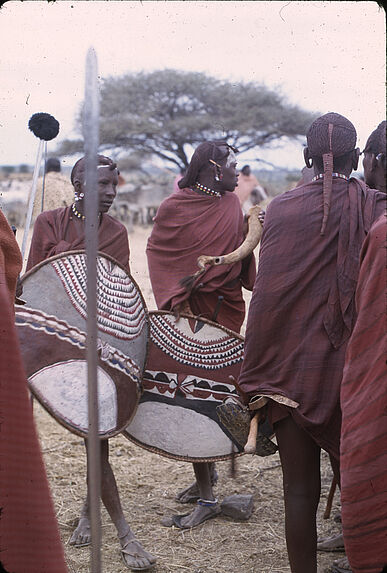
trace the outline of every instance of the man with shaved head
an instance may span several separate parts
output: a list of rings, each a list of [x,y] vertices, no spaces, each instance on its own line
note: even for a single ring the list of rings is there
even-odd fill
[[[359,151],[356,147],[356,130],[350,121],[337,113],[329,113],[314,121],[307,132],[307,146],[304,152],[306,166],[314,166],[315,175],[312,181],[274,198],[267,210],[261,243],[259,267],[250,306],[246,332],[245,353],[239,381],[243,401],[250,411],[268,417],[276,433],[283,472],[286,540],[292,573],[317,573],[316,544],[316,513],[320,495],[320,448],[328,451],[339,482],[340,431],[341,427],[340,390],[346,346],[355,322],[355,292],[359,269],[359,255],[362,244],[372,224],[384,210],[385,196],[349,175],[358,166]]]
[[[43,212],[38,217],[35,224],[27,266],[27,270],[51,256],[75,250],[85,249],[85,171],[86,165],[85,158],[81,158],[74,166],[71,175],[71,181],[74,188],[75,201],[71,206]],[[115,198],[119,175],[117,165],[110,158],[98,155],[98,176],[99,215],[98,224],[98,250],[113,257],[129,272],[129,248],[127,231],[121,223],[107,214]],[[141,543],[136,538],[123,514],[116,482],[109,460],[109,445],[107,440],[100,440],[101,448],[101,498],[116,528],[125,565],[135,570],[145,570],[153,567],[156,559],[142,547]],[[70,544],[80,547],[91,543],[89,504],[89,496],[87,495],[77,527],[70,540]]]

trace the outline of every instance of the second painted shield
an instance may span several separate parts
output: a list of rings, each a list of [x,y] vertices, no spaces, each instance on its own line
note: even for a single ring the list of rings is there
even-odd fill
[[[215,407],[231,395],[237,395],[235,388],[229,379],[230,374],[237,379],[242,364],[244,343],[243,337],[213,322],[182,316],[177,322],[171,313],[165,311],[149,312],[150,328],[150,338],[149,351],[143,379],[143,392],[136,414],[124,433],[128,439],[149,450],[171,458],[186,461],[211,461],[227,459],[234,452],[239,452],[240,448],[232,442],[229,435],[219,422]]]

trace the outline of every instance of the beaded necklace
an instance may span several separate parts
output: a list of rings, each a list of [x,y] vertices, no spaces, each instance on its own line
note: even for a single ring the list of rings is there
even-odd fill
[[[194,190],[196,189],[208,195],[217,197],[218,198],[222,197],[221,196],[221,193],[217,191],[211,189],[203,185],[198,182],[196,182],[193,188],[190,189]]]
[[[84,215],[77,210],[75,203],[73,204],[72,205],[72,211],[75,216],[79,219],[83,221],[86,219],[85,215]],[[101,217],[101,213],[99,211],[98,216],[99,219]]]
[[[73,203],[72,206],[72,211],[77,218],[83,220],[85,220],[85,215],[84,215],[77,210],[75,203]]]
[[[345,176],[345,175],[340,173],[334,172],[333,174],[332,172],[332,177],[340,178],[345,180],[348,181],[349,181],[349,177]],[[312,179],[312,182],[323,178],[325,174],[321,173],[320,173]]]

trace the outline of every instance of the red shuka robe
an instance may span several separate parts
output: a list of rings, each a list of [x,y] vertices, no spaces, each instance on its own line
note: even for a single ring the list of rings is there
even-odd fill
[[[14,304],[16,281],[22,266],[22,257],[13,233],[0,210],[0,509],[0,569],[13,573],[39,572],[44,573],[63,573],[67,571],[54,510],[34,422],[14,319]]]
[[[247,260],[230,265],[211,267],[195,281],[191,294],[180,283],[181,279],[193,274],[198,270],[197,259],[200,255],[222,255],[234,251],[243,241],[243,217],[238,198],[231,192],[227,192],[220,198],[200,194],[188,188],[174,193],[162,202],[154,220],[154,225],[147,247],[148,266],[154,295],[159,309],[171,310],[183,301],[189,299],[191,308],[195,315],[199,315],[211,320],[220,295],[224,297],[216,321],[238,333],[244,320],[245,308],[241,286],[251,290],[254,282],[255,274],[255,260],[253,255]]]
[[[240,388],[249,396],[262,395],[276,395],[285,406],[274,406],[270,413],[273,423],[283,415],[290,413],[297,424],[304,428],[321,447],[338,458],[341,420],[339,399],[346,344],[353,327],[355,316],[354,297],[358,272],[361,245],[374,220],[382,213],[385,203],[385,195],[369,188],[356,179],[346,180],[334,178],[331,205],[325,235],[320,235],[322,216],[322,180],[303,185],[274,198],[267,209],[260,251],[259,267],[250,305],[245,340],[245,354],[239,381]],[[281,416],[276,416],[282,408]]]
[[[54,255],[73,250],[80,250],[85,249],[85,235],[78,236],[76,226],[74,222],[75,217],[72,212],[71,207],[42,212],[36,220],[26,269],[27,271],[40,262]],[[119,221],[106,214],[102,214],[98,230],[98,250],[111,256],[129,271],[129,249],[127,230]]]
[[[386,318],[387,254],[387,229],[386,218],[383,214],[372,227],[362,247],[359,279],[356,294],[357,320],[347,348],[341,391],[342,424],[341,443],[341,490],[343,531],[346,551],[353,573],[379,573],[387,563],[387,370],[386,361],[387,351]]]

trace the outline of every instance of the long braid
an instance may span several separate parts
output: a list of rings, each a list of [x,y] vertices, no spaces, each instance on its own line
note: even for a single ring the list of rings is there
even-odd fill
[[[332,186],[333,161],[332,142],[333,124],[329,123],[328,127],[329,145],[329,152],[323,154],[323,165],[324,169],[323,188],[323,218],[320,233],[322,237],[325,233],[325,231],[331,204]]]
[[[310,127],[307,134],[307,142],[309,154],[313,159],[315,165],[322,168],[324,174],[323,181],[323,195],[322,199],[323,215],[320,234],[324,236],[326,228],[330,209],[332,192],[332,174],[334,170],[336,158],[341,158],[352,152],[355,148],[357,136],[356,131],[353,125],[347,118],[336,113],[328,113],[315,120]]]

